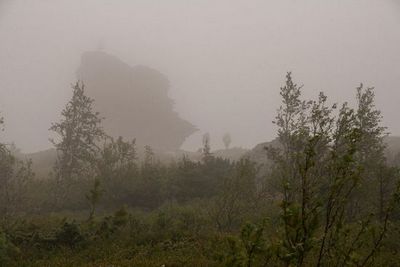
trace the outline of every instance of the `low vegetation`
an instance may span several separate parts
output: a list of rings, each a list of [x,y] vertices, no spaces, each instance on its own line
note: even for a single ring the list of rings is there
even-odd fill
[[[203,158],[199,161],[190,160],[185,156],[169,163],[160,162],[150,146],[146,146],[144,158],[138,159],[135,141],[109,137],[103,130],[101,115],[93,111],[93,100],[86,96],[83,84],[77,82],[73,88],[73,96],[63,111],[61,121],[53,124],[51,129],[57,136],[52,142],[57,152],[57,160],[49,177],[35,177],[29,161],[19,161],[8,144],[0,144],[0,266],[226,266],[249,267],[276,266],[398,266],[400,247],[398,243],[400,236],[400,198],[399,167],[386,160],[384,139],[387,131],[381,124],[383,118],[374,105],[374,90],[361,85],[356,91],[356,106],[332,104],[322,92],[315,100],[302,100],[300,87],[295,84],[288,72],[285,85],[279,90],[283,99],[275,120],[278,139],[277,145],[265,147],[269,168],[262,168],[247,158],[233,161],[217,157],[211,152],[209,134],[203,137]],[[230,145],[231,138],[228,134],[223,137],[227,149]]]

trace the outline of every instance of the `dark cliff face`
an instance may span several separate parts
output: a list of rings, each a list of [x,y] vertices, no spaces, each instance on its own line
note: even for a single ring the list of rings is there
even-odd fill
[[[87,94],[95,100],[95,109],[105,118],[103,125],[108,134],[114,137],[122,136],[128,139],[136,138],[138,146],[148,145],[161,150],[175,150],[179,148],[188,136],[194,133],[196,129],[192,124],[180,118],[173,108],[173,101],[168,96],[169,83],[166,77],[156,70],[143,66],[131,67],[114,56],[98,51],[96,52],[87,52],[82,55],[81,64],[77,72],[78,78],[85,83]]]

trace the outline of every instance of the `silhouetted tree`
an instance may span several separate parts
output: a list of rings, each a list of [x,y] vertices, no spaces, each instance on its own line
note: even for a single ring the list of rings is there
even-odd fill
[[[202,151],[203,155],[203,161],[206,162],[210,159],[212,158],[211,148],[210,141],[210,135],[209,133],[205,133],[203,136],[202,143],[203,141],[203,147]]]
[[[222,140],[223,138],[223,144],[224,142],[225,149],[229,149],[230,145],[232,141],[231,136],[229,133],[227,133],[223,136]]]

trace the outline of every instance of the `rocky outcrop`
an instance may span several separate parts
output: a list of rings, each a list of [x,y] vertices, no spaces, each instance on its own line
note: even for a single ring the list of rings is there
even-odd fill
[[[101,116],[105,117],[103,125],[107,133],[114,137],[122,136],[127,139],[136,138],[138,146],[149,145],[157,149],[171,151],[179,149],[186,138],[197,130],[193,125],[180,117],[174,110],[174,101],[168,97],[169,82],[166,77],[156,70],[143,66],[131,67],[116,57],[101,51],[86,52],[82,55],[81,64],[77,72],[78,78],[84,82],[87,94],[95,100],[95,110],[100,112]]]

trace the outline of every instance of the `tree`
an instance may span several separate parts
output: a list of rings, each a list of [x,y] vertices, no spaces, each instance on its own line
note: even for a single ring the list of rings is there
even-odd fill
[[[386,131],[386,127],[381,126],[382,118],[381,112],[376,109],[374,102],[374,88],[364,88],[362,83],[357,89],[356,97],[357,101],[356,124],[360,131],[362,137],[360,141],[357,155],[359,159],[364,167],[363,178],[365,181],[364,186],[358,191],[357,200],[353,200],[353,208],[358,208],[361,206],[360,202],[369,204],[367,209],[369,210],[370,206],[374,207],[378,218],[382,220],[384,216],[384,207],[388,200],[390,195],[390,187],[392,190],[394,186],[393,181],[390,177],[394,177],[393,172],[393,168],[388,167],[385,155],[385,150],[386,146],[383,139],[387,136]],[[377,197],[370,197],[371,192]]]
[[[383,129],[380,125],[379,113],[373,110],[373,95],[370,90],[364,91],[357,89],[359,102],[357,110],[348,107],[347,103],[343,104],[335,117],[336,104],[329,106],[325,95],[321,93],[316,101],[301,101],[301,88],[292,81],[291,73],[287,73],[285,86],[280,89],[283,103],[278,112],[275,123],[278,127],[279,148],[268,148],[270,158],[274,161],[273,174],[281,181],[281,195],[282,225],[279,257],[286,265],[305,266],[365,266],[377,251],[387,230],[389,216],[397,200],[397,191],[393,191],[393,197],[384,208],[384,218],[380,224],[372,224],[370,215],[362,212],[368,208],[354,210],[356,214],[349,212],[354,199],[358,198],[357,189],[369,182],[366,178],[368,167],[366,151],[368,144],[376,147],[372,151],[381,151],[380,138]],[[373,228],[377,235],[369,235],[368,229]],[[315,259],[309,255],[318,255]]]
[[[225,149],[229,149],[230,145],[232,141],[231,136],[229,133],[227,133],[223,136],[222,140],[223,138],[223,144],[224,142]]]
[[[202,151],[203,155],[203,161],[205,162],[209,161],[212,157],[210,142],[210,135],[209,133],[205,133],[203,136],[202,143],[203,141],[203,147]]]
[[[27,204],[26,193],[28,184],[34,175],[31,168],[32,163],[30,159],[25,161],[17,159],[13,153],[14,147],[1,143],[0,144],[0,218],[4,220],[19,211],[23,204]],[[0,121],[0,128],[4,125],[4,120],[1,116]]]
[[[0,130],[2,131],[5,129],[3,127],[4,123],[4,119],[1,115],[0,117]]]
[[[273,264],[272,260],[274,253],[273,249],[268,244],[266,237],[267,222],[265,220],[260,224],[255,224],[247,222],[243,227],[240,232],[239,238],[227,237],[227,245],[224,249],[223,261],[224,265],[222,266],[246,267],[261,266],[280,266],[276,264]]]
[[[258,206],[258,196],[256,188],[256,179],[257,169],[254,163],[247,159],[242,159],[235,163],[231,174],[223,178],[223,184],[221,190],[215,198],[213,207],[209,211],[211,216],[215,222],[219,231],[232,231],[236,227],[241,225],[246,217],[247,216],[257,210]]]
[[[89,178],[94,176],[96,158],[100,150],[98,144],[102,138],[106,136],[100,125],[102,120],[99,116],[99,113],[93,111],[93,104],[94,100],[85,95],[84,84],[78,81],[72,86],[73,92],[72,97],[61,114],[62,116],[61,122],[53,123],[50,130],[54,132],[59,136],[59,140],[51,140],[57,151],[57,160],[54,167],[57,185],[61,191],[56,192],[58,198],[65,198],[68,188],[73,181],[84,177]]]
[[[100,180],[96,178],[94,181],[93,187],[90,191],[86,196],[86,198],[90,205],[90,211],[88,221],[92,221],[94,218],[94,216],[97,205],[98,204],[103,193],[103,191],[101,188]]]
[[[144,166],[149,167],[151,167],[154,163],[154,152],[151,146],[147,145],[143,148],[145,149],[144,154]]]
[[[109,138],[104,144],[98,160],[98,164],[99,178],[105,190],[106,203],[113,205],[116,201],[127,200],[129,191],[128,189],[133,188],[133,181],[138,172],[136,147],[135,140],[130,141],[124,141],[122,137],[120,137],[115,140],[113,138]]]
[[[110,181],[121,178],[125,178],[134,172],[137,168],[136,162],[137,158],[136,147],[136,142],[134,138],[131,142],[127,141],[124,141],[122,137],[120,137],[116,140],[110,137],[109,141],[105,142],[102,149],[100,153],[100,157],[98,161],[99,176],[105,181]]]

